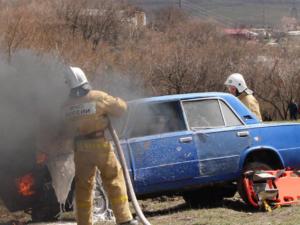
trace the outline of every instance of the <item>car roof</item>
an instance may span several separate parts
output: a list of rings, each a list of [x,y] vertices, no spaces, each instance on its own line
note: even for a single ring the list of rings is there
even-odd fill
[[[204,98],[219,97],[225,97],[232,96],[231,94],[222,92],[202,92],[200,93],[195,93],[181,94],[171,95],[157,96],[145,98],[136,99],[134,100],[128,101],[129,104],[133,104],[146,103],[157,102],[174,101],[190,99]]]

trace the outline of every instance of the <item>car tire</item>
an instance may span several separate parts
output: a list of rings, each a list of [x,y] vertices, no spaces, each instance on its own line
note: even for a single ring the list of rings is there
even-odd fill
[[[60,205],[57,200],[55,192],[52,186],[45,185],[41,185],[42,189],[38,184],[39,188],[36,190],[36,194],[34,198],[33,203],[34,203],[29,211],[28,211],[31,216],[31,220],[34,222],[54,221],[58,218],[60,211]],[[44,184],[48,182],[48,180],[38,179],[37,180]],[[40,175],[43,177],[44,179],[44,175]]]
[[[93,221],[101,221],[114,220],[114,216],[112,211],[109,207],[109,203],[108,198],[104,189],[103,189],[101,177],[99,171],[97,171],[94,188],[93,199]],[[73,196],[73,206],[75,210],[74,212],[76,213],[76,209],[75,194]]]
[[[55,205],[51,206],[51,205],[47,207],[42,207],[32,208],[31,213],[31,218],[32,222],[45,222],[56,221],[58,216],[60,212],[60,210],[59,205]]]
[[[237,186],[238,192],[240,196],[245,203],[250,206],[252,206],[249,201],[247,197],[246,191],[244,187],[243,181],[244,177],[244,172],[249,171],[266,170],[270,170],[275,169],[266,163],[260,162],[248,162],[244,167],[243,172],[241,176],[238,181]]]
[[[97,171],[95,186],[94,191],[93,213],[94,221],[101,220],[110,220],[114,219],[114,216],[112,211],[109,207],[109,203],[108,198],[104,189],[102,185],[102,182],[101,177],[99,171]]]

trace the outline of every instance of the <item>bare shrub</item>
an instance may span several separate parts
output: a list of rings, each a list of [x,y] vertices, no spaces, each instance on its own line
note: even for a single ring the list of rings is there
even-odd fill
[[[102,0],[98,1],[78,0],[59,1],[55,6],[57,13],[58,17],[65,21],[68,28],[71,29],[73,36],[74,36],[78,33],[82,35],[84,39],[89,40],[96,46],[102,41],[107,42],[111,44],[116,44],[123,28],[123,23],[127,23],[129,21],[126,21],[129,11],[125,4],[116,1]]]
[[[175,7],[167,7],[169,8],[164,8],[155,12],[153,21],[151,25],[155,30],[164,32],[168,29],[173,27],[180,23],[183,23],[187,21],[188,19],[188,15],[181,10]]]
[[[12,55],[14,51],[16,51],[27,39],[29,35],[30,31],[30,27],[28,27],[25,21],[27,16],[26,11],[21,8],[14,8],[16,9],[7,8],[7,9],[1,16],[1,33],[3,33],[1,46],[7,54],[8,61],[10,61]]]
[[[178,9],[170,8],[157,12],[153,23],[146,27],[135,28],[131,23],[131,18],[136,9],[119,1],[102,0],[98,1],[88,0],[33,0],[28,2],[16,1],[5,4],[0,9],[0,45],[2,50],[7,53],[8,61],[16,50],[24,48],[29,49],[42,53],[51,53],[63,59],[65,64],[77,65],[83,68],[95,83],[97,87],[112,90],[117,83],[114,77],[130,89],[142,90],[143,95],[169,94],[204,91],[225,91],[224,82],[227,76],[234,72],[242,73],[260,101],[262,110],[270,112],[275,117],[281,119],[287,119],[287,105],[292,98],[299,102],[299,53],[293,46],[283,45],[277,48],[265,48],[263,44],[233,39],[223,34],[222,28],[215,24],[201,21],[191,18]],[[130,96],[139,96],[137,93]]]

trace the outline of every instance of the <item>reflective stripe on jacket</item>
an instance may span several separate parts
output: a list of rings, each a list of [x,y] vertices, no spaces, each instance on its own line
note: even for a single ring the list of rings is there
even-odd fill
[[[104,92],[100,91],[92,90],[86,95],[81,97],[77,97],[71,98],[66,102],[63,108],[63,111],[66,124],[66,128],[68,133],[74,136],[82,136],[105,130],[108,125],[108,120],[107,115],[115,116],[119,116],[127,109],[127,105],[122,99],[111,96]]]

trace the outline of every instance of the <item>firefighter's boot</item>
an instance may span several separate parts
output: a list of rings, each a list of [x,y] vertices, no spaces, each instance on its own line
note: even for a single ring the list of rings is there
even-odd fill
[[[138,225],[138,221],[133,219],[133,220],[119,224],[120,225]]]

